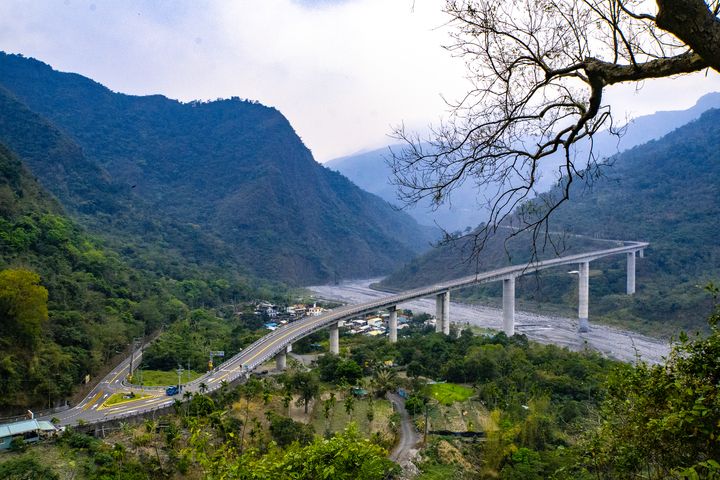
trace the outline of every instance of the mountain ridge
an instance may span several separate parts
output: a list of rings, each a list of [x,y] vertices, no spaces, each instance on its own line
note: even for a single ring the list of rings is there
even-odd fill
[[[2,53],[0,57],[0,84],[9,90],[29,108],[69,135],[88,157],[108,173],[113,183],[122,186],[143,202],[137,208],[162,215],[175,222],[195,225],[198,231],[226,244],[239,264],[244,265],[255,274],[294,284],[301,284],[383,274],[427,247],[434,234],[432,230],[418,225],[406,214],[396,211],[384,201],[359,189],[345,178],[319,165],[285,118],[278,110],[235,97],[227,100],[183,103],[157,95],[140,97],[114,93],[96,82],[75,74],[59,73],[40,61]]]
[[[622,128],[623,133],[617,136],[604,131],[594,136],[593,149],[599,158],[608,158],[636,146],[661,137],[697,118],[705,111],[712,108],[720,108],[720,93],[716,92],[699,97],[694,106],[684,110],[661,111],[635,118]],[[487,219],[487,210],[481,195],[470,180],[450,193],[449,203],[435,207],[425,204],[405,207],[405,211],[411,214],[419,223],[427,225],[438,225],[449,232],[463,231],[468,227],[474,227]],[[402,206],[396,195],[397,188],[390,183],[391,172],[384,159],[391,155],[390,149],[401,149],[403,145],[397,144],[345,156],[330,160],[325,165],[343,174],[362,188],[383,198],[393,205]],[[543,160],[536,190],[542,192],[551,189],[555,181],[552,172],[565,161],[561,154],[556,154]],[[579,144],[575,154],[579,159],[583,156],[588,145]]]
[[[632,296],[624,295],[625,262],[616,259],[593,262],[590,267],[603,272],[591,278],[591,314],[611,322],[619,322],[654,333],[675,334],[678,328],[690,329],[705,328],[697,311],[709,309],[709,297],[701,287],[720,276],[720,226],[717,221],[720,213],[720,109],[712,109],[703,113],[700,118],[673,131],[661,138],[633,148],[621,154],[613,166],[589,188],[574,184],[570,201],[561,205],[551,219],[550,229],[572,234],[580,234],[625,240],[641,240],[651,242],[644,259],[637,261],[637,293]],[[462,252],[445,247],[417,258],[385,279],[382,285],[393,288],[411,288],[422,282],[426,272],[432,272],[436,280],[473,273],[474,264],[462,264]],[[555,273],[549,272],[541,282],[534,278],[518,281],[518,297],[523,300],[570,306],[576,301],[576,284],[565,272]],[[490,260],[489,264],[508,261],[501,237],[481,256]],[[478,293],[469,292],[468,297],[483,301],[500,294],[493,286]],[[515,252],[524,250],[521,246],[513,246]]]

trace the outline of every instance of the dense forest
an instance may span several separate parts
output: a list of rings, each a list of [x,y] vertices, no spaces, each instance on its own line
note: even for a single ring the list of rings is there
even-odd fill
[[[17,443],[13,453],[0,457],[0,474],[9,479],[39,478],[120,479],[176,478],[309,479],[325,478],[372,479],[408,478],[386,457],[400,434],[400,416],[386,408],[385,394],[400,387],[408,394],[404,404],[419,431],[430,430],[415,459],[418,480],[445,478],[518,480],[563,479],[713,479],[720,473],[720,444],[715,433],[720,414],[716,384],[720,369],[720,308],[708,320],[709,336],[683,336],[664,365],[628,365],[606,359],[593,352],[571,352],[566,349],[530,342],[523,336],[488,335],[466,330],[448,336],[436,333],[425,322],[427,315],[412,318],[396,345],[381,338],[344,336],[341,355],[322,355],[312,369],[297,363],[281,374],[253,378],[235,388],[225,384],[212,396],[199,391],[176,403],[174,414],[108,429],[106,439],[91,438],[69,427],[56,441],[28,449]],[[717,301],[718,289],[709,287]]]
[[[61,206],[29,173],[18,157],[0,144],[0,323],[0,409],[21,411],[28,407],[45,407],[67,397],[86,375],[93,375],[119,353],[124,353],[131,339],[151,335],[164,325],[170,326],[177,321],[192,321],[200,318],[216,322],[213,309],[227,303],[253,299],[259,295],[269,299],[283,297],[285,290],[279,286],[266,285],[230,272],[216,276],[211,269],[201,272],[191,266],[178,265],[173,273],[135,268],[127,264],[122,255],[88,233],[65,214]],[[158,264],[173,261],[159,253],[156,258]]]
[[[720,223],[716,222],[720,214],[720,144],[720,110],[709,110],[698,120],[678,129],[659,140],[639,146],[613,159],[612,165],[602,170],[603,176],[593,181],[591,186],[574,185],[571,200],[561,206],[551,220],[550,230],[563,233],[553,236],[560,253],[570,253],[603,243],[572,235],[577,234],[609,239],[649,241],[651,245],[644,258],[637,261],[637,293],[631,297],[624,295],[625,277],[625,260],[618,257],[592,263],[590,316],[624,324],[652,333],[673,334],[681,327],[688,329],[706,328],[697,312],[709,312],[710,304],[701,287],[720,275]],[[527,261],[529,243],[520,238],[505,244],[506,232],[501,228],[476,263],[466,261],[471,245],[463,239],[419,257],[383,281],[382,285],[391,288],[406,288],[424,284],[430,275],[444,274],[445,279],[473,273],[477,269]],[[554,304],[570,313],[576,301],[576,281],[564,271],[550,271],[538,276],[523,277],[518,284],[518,297],[530,306],[534,303]],[[466,291],[465,298],[485,301],[500,296],[500,286],[493,285]],[[552,256],[557,252],[552,244],[539,244],[541,256]]]
[[[379,198],[362,191],[344,177],[317,164],[281,112],[255,102],[232,99],[209,102],[182,103],[160,96],[136,97],[113,92],[85,77],[53,71],[48,65],[16,55],[1,54],[0,59],[0,140],[27,160],[29,168],[50,191],[95,234],[120,237],[131,249],[153,249],[142,242],[148,233],[153,244],[160,244],[196,261],[252,272],[260,277],[302,284],[385,273],[428,247],[435,230],[423,227]]]

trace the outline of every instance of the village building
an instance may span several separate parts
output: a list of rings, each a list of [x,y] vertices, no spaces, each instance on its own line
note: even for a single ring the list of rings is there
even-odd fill
[[[5,450],[10,449],[13,439],[21,439],[26,443],[30,443],[37,442],[42,439],[54,436],[59,432],[58,428],[50,422],[31,419],[12,423],[0,425],[0,450]]]

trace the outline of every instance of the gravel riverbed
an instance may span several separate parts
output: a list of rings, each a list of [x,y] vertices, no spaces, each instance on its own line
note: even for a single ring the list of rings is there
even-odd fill
[[[530,339],[542,343],[560,345],[576,351],[587,349],[596,350],[609,357],[628,362],[634,362],[638,357],[648,363],[659,363],[669,354],[670,346],[667,342],[630,331],[593,323],[590,317],[591,331],[587,333],[579,333],[577,319],[553,316],[540,315],[528,312],[516,311],[516,332],[524,334]],[[348,281],[336,285],[314,286],[308,288],[319,298],[353,304],[362,303],[389,295],[388,293],[370,289],[369,285],[381,279],[372,279]],[[502,309],[451,302],[450,311],[451,323],[466,324],[498,330],[502,330]],[[435,300],[427,298],[408,302],[399,306],[416,312],[435,313]]]

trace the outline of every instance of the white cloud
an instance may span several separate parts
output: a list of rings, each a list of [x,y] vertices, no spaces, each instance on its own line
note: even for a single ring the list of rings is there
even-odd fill
[[[463,90],[464,66],[440,47],[449,40],[443,27],[442,0],[393,0],[291,0],[183,1],[179,2],[74,0],[26,2],[21,0],[4,0],[0,5],[0,49],[38,58],[61,70],[78,72],[119,91],[136,94],[162,94],[183,100],[238,96],[257,100],[282,110],[319,161],[387,143],[390,126],[402,122],[419,129],[438,118],[446,108],[439,94],[455,99]],[[720,76],[712,72],[707,80],[698,75],[671,83],[654,81],[636,95],[631,88],[614,88],[608,96],[616,107],[633,115],[689,106],[703,93],[720,89]]]

